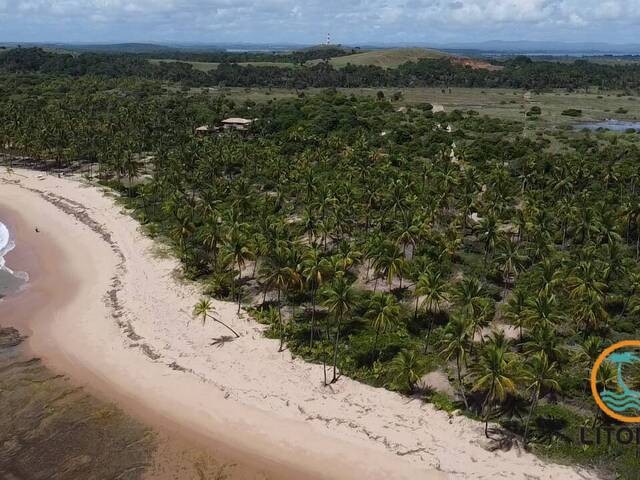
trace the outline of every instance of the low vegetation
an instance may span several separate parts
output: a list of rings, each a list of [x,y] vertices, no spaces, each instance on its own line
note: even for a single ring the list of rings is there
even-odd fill
[[[310,65],[301,65],[297,68],[283,68],[276,66],[239,65],[234,62],[222,62],[214,69],[203,71],[184,61],[162,62],[151,62],[144,56],[128,54],[84,53],[78,55],[50,52],[37,48],[8,49],[0,54],[0,71],[14,73],[34,73],[71,76],[96,75],[114,78],[135,77],[181,83],[190,87],[211,87],[218,86],[303,88],[406,87],[440,86],[445,87],[524,88],[538,91],[560,87],[570,91],[580,88],[590,88],[595,85],[604,90],[636,90],[640,85],[640,64],[607,65],[581,60],[569,63],[533,61],[525,56],[494,64],[485,63],[483,68],[474,68],[474,63],[454,58],[426,58],[406,62],[392,69],[369,64],[349,65],[339,69],[325,61]],[[395,58],[398,54],[391,50],[357,55],[377,55],[383,58]]]

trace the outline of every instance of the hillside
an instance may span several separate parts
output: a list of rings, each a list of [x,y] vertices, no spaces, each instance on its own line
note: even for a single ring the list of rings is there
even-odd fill
[[[332,58],[329,62],[336,67],[343,67],[348,64],[360,66],[371,65],[386,68],[395,68],[409,61],[417,61],[423,59],[429,59],[440,58],[448,56],[446,53],[435,50],[424,48],[398,48],[394,49],[375,50],[344,56]]]

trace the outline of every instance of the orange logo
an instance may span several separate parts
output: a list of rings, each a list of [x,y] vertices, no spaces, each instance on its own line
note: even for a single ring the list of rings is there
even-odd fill
[[[592,393],[600,409],[609,416],[620,421],[630,423],[640,423],[640,391],[633,390],[624,382],[623,367],[636,364],[640,367],[640,340],[630,340],[616,343],[603,351],[595,362],[591,372],[591,387]],[[599,378],[599,372],[603,362],[612,363],[616,368],[615,383],[612,378]],[[598,383],[599,379],[602,388],[598,391]]]

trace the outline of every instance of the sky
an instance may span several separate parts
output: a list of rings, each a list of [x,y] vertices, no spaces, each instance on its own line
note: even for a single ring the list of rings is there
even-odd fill
[[[292,0],[0,0],[0,41],[32,42],[148,42],[221,43],[226,42],[322,44],[330,31],[333,43],[352,44],[438,44],[495,40],[528,40],[623,43],[640,43],[637,33],[640,25],[640,0]]]

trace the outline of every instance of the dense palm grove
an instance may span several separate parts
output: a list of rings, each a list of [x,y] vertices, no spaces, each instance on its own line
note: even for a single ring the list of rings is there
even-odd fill
[[[340,374],[422,398],[450,411],[457,409],[487,422],[500,422],[541,452],[610,468],[631,479],[636,474],[634,448],[579,445],[576,432],[581,425],[609,424],[610,420],[597,413],[587,385],[590,368],[601,351],[614,341],[637,337],[640,308],[640,151],[635,135],[592,134],[561,130],[523,136],[522,124],[481,117],[474,112],[431,113],[428,105],[398,113],[388,101],[351,97],[333,92],[263,105],[235,104],[222,98],[171,93],[152,82],[10,76],[1,81],[0,140],[9,163],[26,154],[34,164],[56,169],[81,168],[86,175],[116,188],[150,235],[166,240],[183,262],[186,275],[203,283],[209,296],[233,300],[269,327],[266,333],[297,355],[325,365],[324,384],[340,381]],[[259,118],[249,135],[194,136],[193,126],[216,122],[230,113]],[[423,387],[423,374],[444,371],[456,393],[450,397]],[[193,312],[204,321],[217,317],[206,297]],[[600,380],[603,386],[615,381],[615,371],[603,367]]]
[[[195,53],[155,52],[151,55],[84,52],[80,55],[53,53],[37,48],[18,48],[0,53],[0,72],[79,76],[86,75],[98,75],[116,78],[135,76],[141,78],[177,82],[193,87],[234,86],[245,87],[319,88],[392,87],[476,87],[489,88],[498,87],[536,89],[541,90],[555,88],[571,89],[597,87],[601,89],[634,91],[640,87],[640,64],[600,64],[582,60],[566,63],[547,61],[533,61],[525,56],[497,63],[501,70],[473,69],[446,58],[421,60],[404,64],[394,69],[365,65],[349,65],[343,68],[334,68],[331,64],[323,62],[311,65],[298,65],[295,69],[276,66],[238,65],[247,58],[279,63],[285,59],[292,62],[303,62],[310,58],[325,59],[327,55],[336,55],[335,50],[315,50],[290,53],[288,56],[274,55],[209,54],[211,59],[223,61],[218,67],[208,72],[201,71],[184,62],[164,62],[157,64],[149,62],[148,58],[173,56],[185,60],[201,60],[204,55]]]

